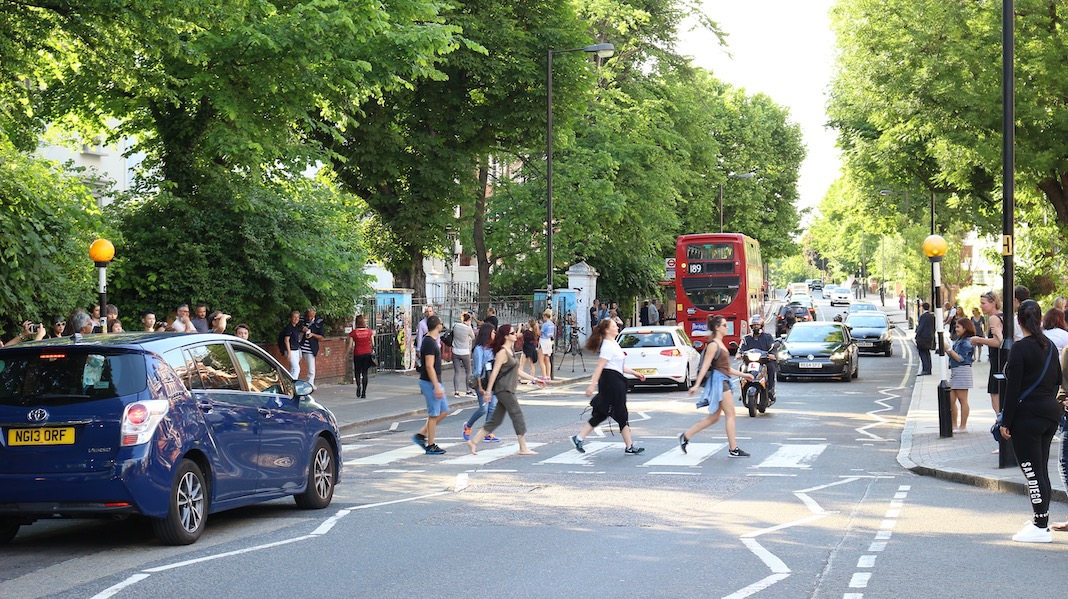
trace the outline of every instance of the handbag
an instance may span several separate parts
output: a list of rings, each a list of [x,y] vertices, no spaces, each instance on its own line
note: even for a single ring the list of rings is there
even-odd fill
[[[711,386],[713,377],[710,376],[707,371],[703,382],[704,390],[696,403],[696,408],[699,409],[709,406],[712,392]],[[717,359],[721,349],[718,342],[716,352],[713,357],[712,364]]]
[[[1052,342],[1051,347],[1049,352],[1043,369],[1040,375],[1032,385],[1021,394],[1017,401],[1021,401],[1035,389],[1044,378],[1049,367],[1053,353]],[[995,423],[991,427],[990,431],[995,441],[1000,443],[1004,440],[1000,431],[1001,425],[1003,418],[1003,410],[998,412]]]

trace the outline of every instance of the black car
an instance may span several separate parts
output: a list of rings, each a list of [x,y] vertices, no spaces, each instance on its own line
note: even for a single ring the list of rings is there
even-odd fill
[[[892,356],[892,344],[891,329],[896,328],[889,323],[886,315],[881,312],[867,311],[850,313],[845,322],[851,327],[851,333],[861,352],[881,353],[887,356]]]
[[[785,381],[795,377],[816,378],[838,378],[848,382],[859,375],[859,353],[857,345],[851,334],[848,326],[843,323],[818,321],[814,322],[797,323],[782,344],[776,355],[779,371],[777,375],[777,381]]]
[[[811,314],[809,310],[806,306],[798,304],[789,304],[781,307],[777,314],[775,326],[775,336],[778,337],[786,334],[787,330],[786,317],[788,313],[793,312],[796,322],[806,322],[811,320]]]

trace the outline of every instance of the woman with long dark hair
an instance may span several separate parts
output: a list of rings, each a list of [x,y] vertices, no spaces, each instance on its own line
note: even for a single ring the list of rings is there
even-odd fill
[[[499,326],[491,348],[495,356],[485,395],[487,403],[495,394],[502,410],[495,410],[482,429],[466,441],[472,454],[477,454],[477,446],[481,436],[489,437],[503,422],[505,413],[510,416],[519,446],[518,455],[534,455],[538,453],[529,449],[525,441],[526,427],[525,419],[516,394],[519,379],[535,381],[535,377],[521,371],[518,358],[514,354],[514,347],[518,332],[509,324]],[[544,381],[537,380],[538,386],[545,387]]]
[[[708,415],[678,436],[680,449],[686,454],[688,444],[696,434],[717,422],[721,415],[724,417],[730,457],[747,457],[751,456],[736,444],[736,419],[730,380],[731,375],[735,375],[748,380],[754,380],[752,375],[731,368],[729,351],[723,341],[727,331],[726,318],[714,315],[708,318],[708,329],[714,337],[705,349],[701,367],[696,380],[703,380],[705,375],[712,369],[704,386],[709,396]],[[695,386],[690,391],[691,397],[699,388]]]
[[[368,382],[368,371],[373,364],[374,340],[374,332],[367,327],[365,315],[356,316],[354,329],[349,334],[353,344],[353,353],[354,375],[357,397],[366,398]]]
[[[972,365],[974,361],[974,348],[969,341],[976,333],[974,326],[970,318],[963,317],[956,320],[955,325],[955,340],[950,349],[946,351],[950,373],[949,379],[952,421],[954,430],[959,433],[967,433],[966,427],[970,411],[968,400],[969,392],[973,385]]]
[[[489,400],[485,400],[489,379],[494,361],[494,353],[492,346],[496,333],[496,329],[493,324],[486,322],[478,330],[473,351],[473,365],[472,372],[477,377],[476,388],[478,407],[472,414],[464,425],[463,436],[465,441],[470,440],[473,425],[484,415],[487,422],[491,419],[498,401],[497,396],[490,394]],[[500,441],[491,433],[485,436],[486,441]]]
[[[1041,325],[1042,313],[1038,302],[1026,299],[1019,307],[1017,314],[1023,338],[1015,343],[1010,351],[1005,369],[1006,385],[1001,401],[1002,408],[1001,435],[1010,439],[1025,479],[1034,516],[1032,521],[1012,537],[1016,542],[1052,542],[1052,534],[1048,526],[1051,489],[1048,468],[1051,441],[1056,432],[1063,409],[1056,398],[1061,380],[1061,366],[1054,345],[1043,335]]]
[[[615,321],[606,318],[595,326],[585,345],[586,350],[599,352],[599,360],[586,391],[586,396],[591,398],[596,390],[597,394],[591,401],[592,413],[590,419],[583,426],[580,434],[570,437],[577,451],[585,454],[584,443],[585,437],[610,416],[617,424],[624,441],[626,455],[637,455],[645,450],[633,445],[626,400],[628,386],[624,373],[634,375],[641,381],[646,380],[644,375],[625,367],[625,354],[616,340],[619,330]]]

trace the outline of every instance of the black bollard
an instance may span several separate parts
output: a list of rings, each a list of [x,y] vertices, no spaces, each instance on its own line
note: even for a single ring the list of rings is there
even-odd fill
[[[937,388],[938,413],[939,421],[940,438],[949,438],[953,436],[953,424],[952,419],[950,387],[947,380],[941,380]]]

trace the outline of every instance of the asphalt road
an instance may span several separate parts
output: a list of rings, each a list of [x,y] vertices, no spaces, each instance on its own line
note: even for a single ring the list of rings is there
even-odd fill
[[[859,381],[779,383],[779,401],[760,417],[738,416],[739,443],[752,458],[728,458],[722,423],[694,438],[686,456],[677,449],[676,436],[701,416],[688,396],[676,390],[638,389],[628,398],[640,456],[624,456],[622,440],[605,427],[588,439],[589,452],[577,454],[567,438],[579,430],[586,401],[580,384],[529,394],[523,407],[531,430],[527,438],[539,456],[517,456],[509,422],[501,428],[501,444],[482,443],[478,457],[468,455],[458,435],[469,411],[448,417],[438,437],[446,456],[418,454],[409,438],[419,421],[404,421],[353,432],[345,440],[345,474],[331,507],[319,512],[302,511],[283,500],[213,516],[202,539],[192,547],[161,547],[143,522],[40,522],[24,529],[12,544],[0,549],[0,597],[257,597],[620,597],[975,597],[1026,586],[1031,592],[1054,593],[1068,550],[1068,543],[1017,546],[1009,539],[1031,512],[1025,498],[917,476],[897,465],[898,440],[912,381],[899,341],[893,357],[863,357]],[[1054,517],[1064,517],[1065,505],[1054,505]]]

